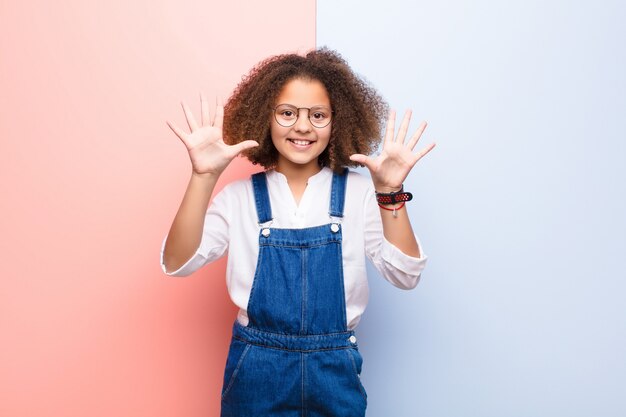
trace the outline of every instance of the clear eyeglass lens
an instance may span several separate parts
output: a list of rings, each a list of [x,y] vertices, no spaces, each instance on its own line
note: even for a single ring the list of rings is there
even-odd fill
[[[298,119],[299,109],[294,106],[282,104],[276,107],[275,112],[275,118],[280,125],[287,127],[294,125]],[[312,125],[316,127],[325,127],[331,122],[332,112],[326,106],[316,106],[309,109],[308,117]]]

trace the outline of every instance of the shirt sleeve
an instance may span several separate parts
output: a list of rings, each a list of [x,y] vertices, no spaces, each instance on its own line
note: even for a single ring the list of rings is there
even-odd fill
[[[406,255],[384,237],[380,212],[375,196],[373,188],[369,188],[365,194],[365,222],[364,226],[365,246],[366,255],[375,267],[386,280],[395,286],[402,289],[411,289],[416,287],[420,279],[421,273],[425,266],[427,259],[419,238],[415,236],[421,256],[418,258]]]
[[[230,220],[229,201],[230,187],[227,185],[215,196],[206,212],[202,236],[200,244],[198,248],[192,257],[176,271],[167,271],[163,261],[163,254],[167,236],[163,240],[160,253],[160,262],[162,270],[166,275],[173,276],[187,276],[198,270],[203,266],[220,258],[227,252],[229,244],[229,218]]]

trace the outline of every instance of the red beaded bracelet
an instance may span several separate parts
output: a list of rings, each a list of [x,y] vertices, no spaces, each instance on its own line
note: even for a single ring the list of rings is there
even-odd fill
[[[402,202],[398,207],[390,208],[384,206],[380,204],[379,205],[380,208],[390,211],[393,211],[393,217],[397,217],[397,215],[396,211],[400,209],[405,206],[405,202]]]

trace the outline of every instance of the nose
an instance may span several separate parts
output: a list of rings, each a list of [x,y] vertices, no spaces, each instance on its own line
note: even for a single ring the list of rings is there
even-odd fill
[[[299,132],[309,132],[312,128],[312,126],[310,122],[308,113],[309,109],[299,109],[298,113],[298,117],[294,126],[295,130]]]

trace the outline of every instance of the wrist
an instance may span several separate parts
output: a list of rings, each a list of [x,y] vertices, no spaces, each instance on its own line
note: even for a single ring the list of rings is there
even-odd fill
[[[198,173],[192,170],[192,174],[191,176],[193,180],[197,180],[205,182],[216,182],[219,177],[219,174],[213,173]]]
[[[390,185],[386,185],[374,184],[375,192],[378,193],[393,193],[401,191],[403,187],[402,184],[397,186]]]

